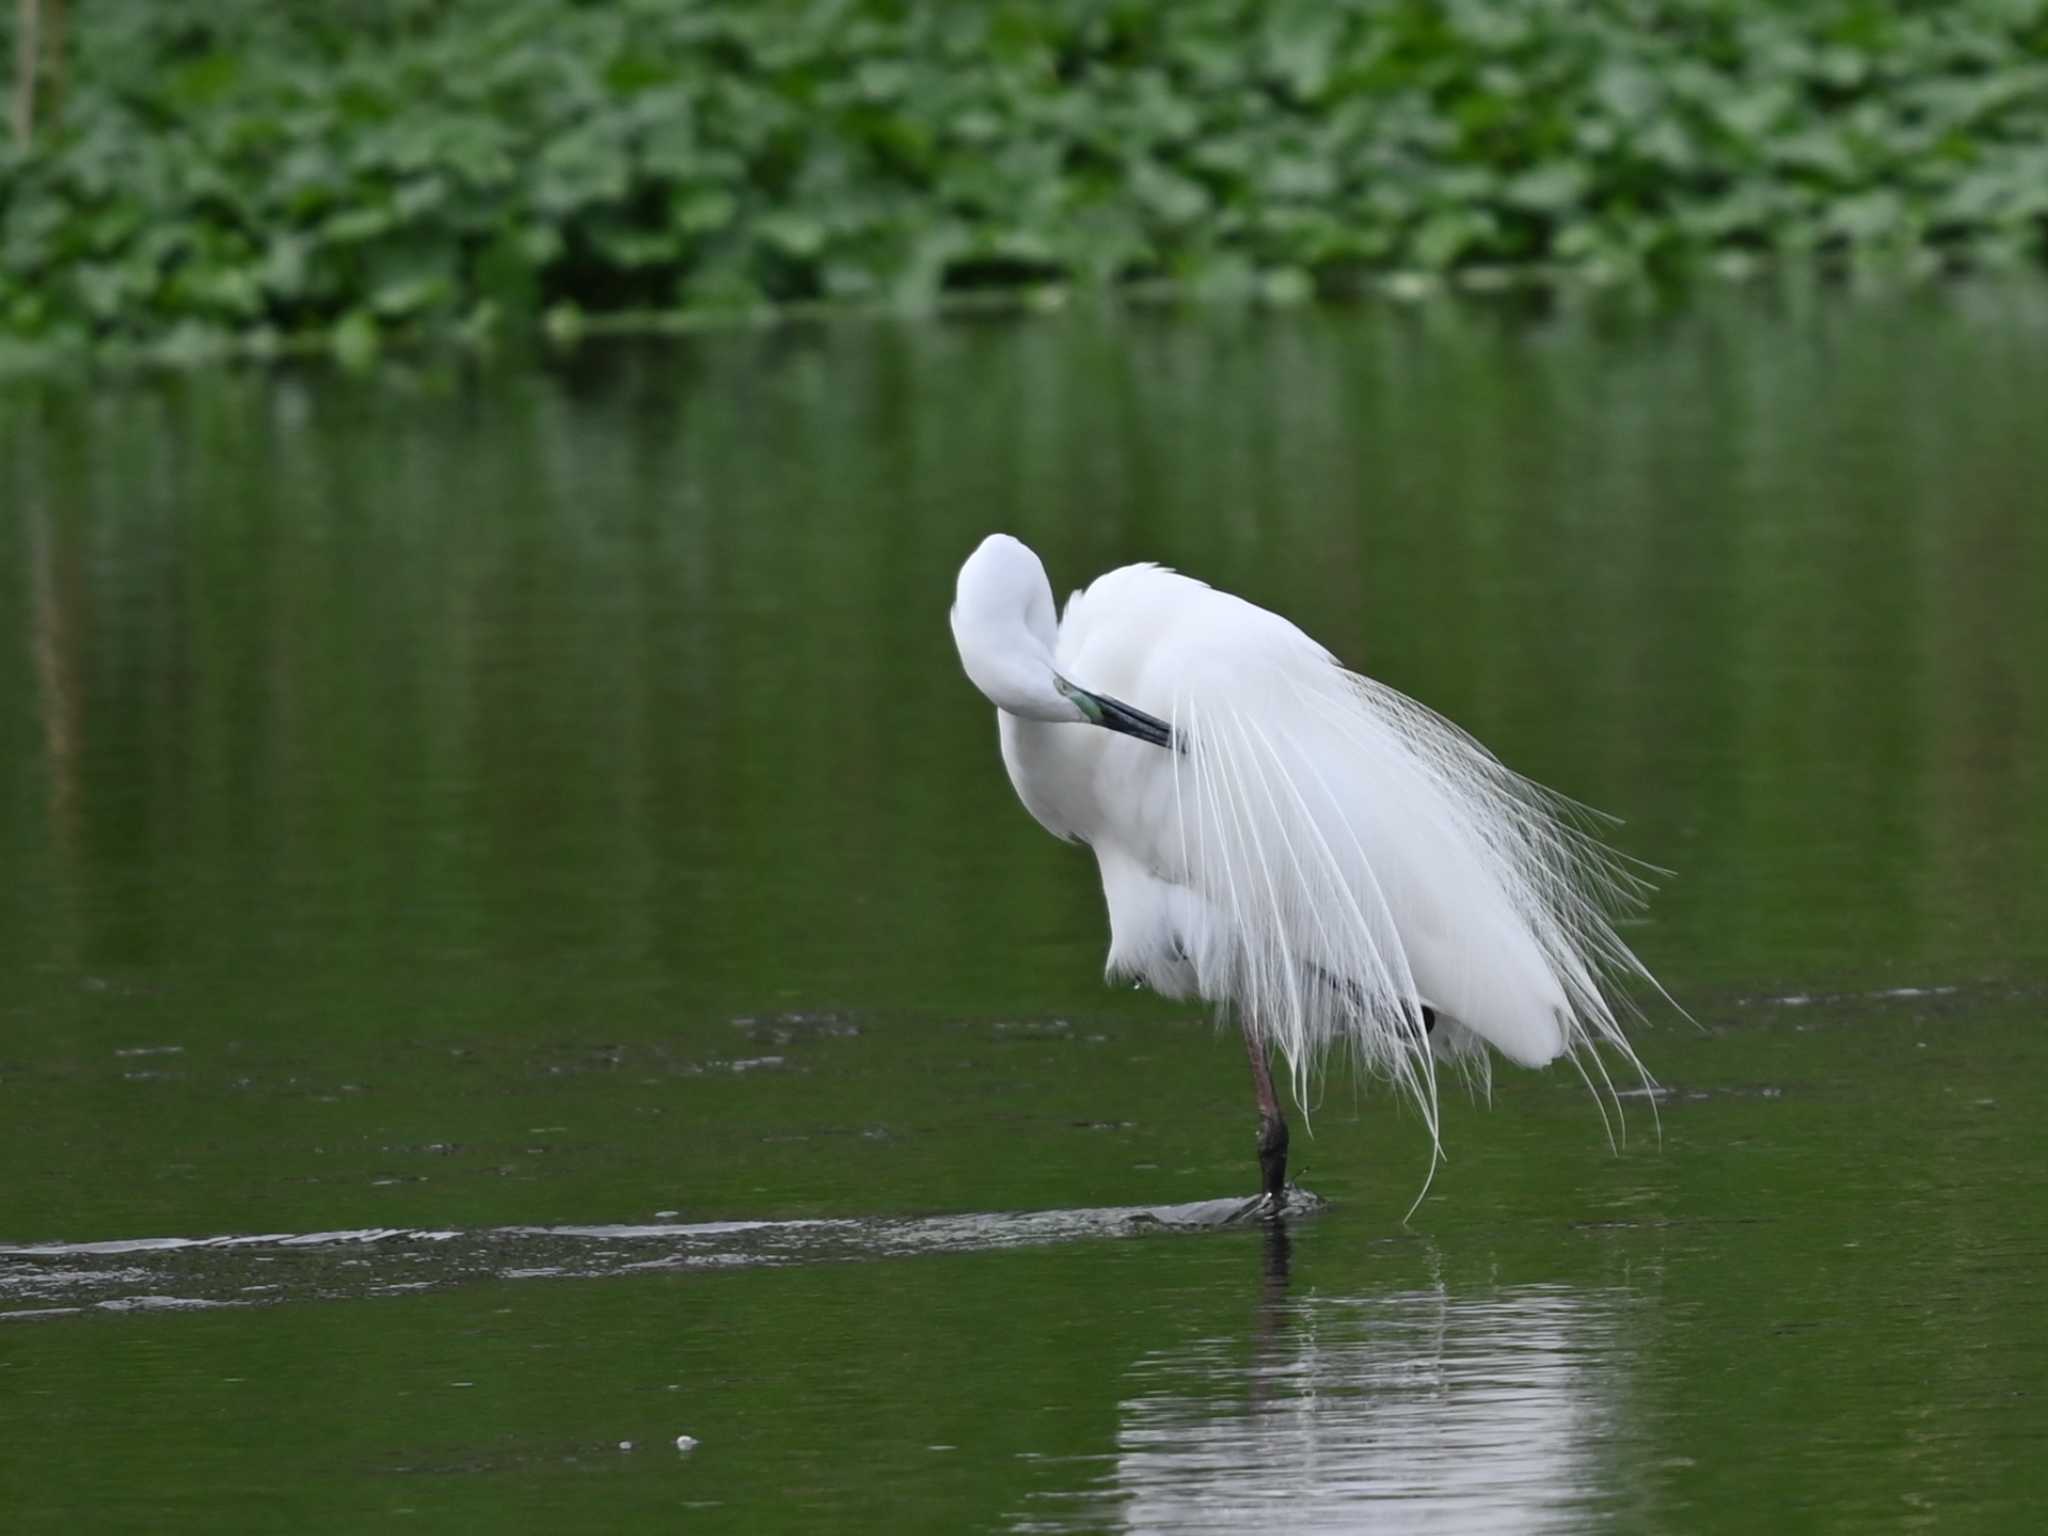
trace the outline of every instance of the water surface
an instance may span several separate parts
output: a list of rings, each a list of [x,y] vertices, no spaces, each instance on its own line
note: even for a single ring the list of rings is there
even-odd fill
[[[2024,285],[1901,297],[1704,295],[1668,311],[1611,303],[839,325],[583,352],[565,363],[401,364],[365,381],[311,369],[8,387],[0,418],[0,1500],[9,1530],[706,1529],[1620,1531],[2021,1529],[2048,1491],[2048,1355],[2036,1282],[2048,1252],[2048,881],[2048,541],[2039,401],[2048,397],[2048,292]],[[1252,1126],[1239,1046],[1195,1013],[1099,982],[1105,932],[1090,860],[1047,839],[1014,803],[943,624],[957,561],[996,526],[1031,540],[1063,589],[1117,562],[1154,557],[1283,609],[1352,661],[1447,712],[1528,773],[1625,817],[1618,845],[1675,873],[1630,937],[1698,1024],[1655,1005],[1640,1045],[1665,1091],[1633,1100],[1618,1152],[1575,1076],[1502,1072],[1491,1104],[1446,1103],[1446,1165],[1405,1225],[1428,1162],[1416,1116],[1340,1078],[1325,1084],[1295,1162],[1327,1207],[1281,1232],[1215,1225],[1213,1203],[1252,1189]]]

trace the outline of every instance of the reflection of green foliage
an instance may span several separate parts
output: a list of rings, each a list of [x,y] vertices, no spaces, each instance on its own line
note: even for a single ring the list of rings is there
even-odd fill
[[[80,24],[67,122],[30,152],[0,151],[0,332],[65,340],[347,328],[356,348],[390,328],[491,327],[577,311],[737,309],[820,298],[922,304],[944,290],[1169,278],[1195,291],[1297,297],[1374,271],[1540,263],[1624,275],[1707,255],[1738,264],[1769,253],[1817,251],[1858,261],[1998,260],[2041,249],[2048,192],[2048,0],[1959,0],[1939,6],[1745,0],[1489,0],[1479,3],[1198,0],[954,5],[931,0],[628,0],[359,0],[323,7],[179,2],[96,10]]]

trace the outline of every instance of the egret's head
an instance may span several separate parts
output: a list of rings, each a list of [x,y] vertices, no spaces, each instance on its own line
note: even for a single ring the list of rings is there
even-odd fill
[[[1060,675],[1054,662],[1058,628],[1051,586],[1038,556],[1015,537],[995,533],[984,540],[960,569],[950,622],[963,667],[972,683],[999,709],[1022,718],[1049,722],[1096,724],[1162,746],[1172,739],[1166,723],[1109,697],[1085,689]]]

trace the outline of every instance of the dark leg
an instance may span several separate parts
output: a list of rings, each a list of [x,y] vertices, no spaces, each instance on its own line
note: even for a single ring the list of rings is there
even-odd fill
[[[1251,1069],[1260,1122],[1257,1141],[1257,1149],[1262,1181],[1262,1202],[1267,1209],[1277,1211],[1285,1206],[1286,1167],[1289,1136],[1288,1127],[1277,1101],[1270,1076],[1267,1048],[1249,1020],[1243,1020],[1241,1027]]]

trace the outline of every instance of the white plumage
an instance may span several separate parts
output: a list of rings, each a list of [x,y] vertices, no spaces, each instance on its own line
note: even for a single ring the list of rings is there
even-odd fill
[[[1287,619],[1154,564],[1117,568],[1073,596],[1057,626],[1043,566],[1021,542],[995,534],[962,567],[952,623],[966,671],[998,708],[1003,759],[1021,801],[1051,833],[1088,844],[1098,859],[1112,929],[1108,968],[1171,997],[1199,996],[1236,1013],[1260,1075],[1266,1041],[1282,1051],[1301,1100],[1314,1069],[1334,1049],[1408,1091],[1437,1139],[1436,1064],[1446,1059],[1486,1073],[1485,1044],[1531,1068],[1609,1044],[1640,1074],[1603,980],[1644,970],[1613,930],[1612,915],[1639,901],[1644,885],[1578,823],[1579,809],[1513,773],[1458,728],[1392,689],[1349,671]]]

